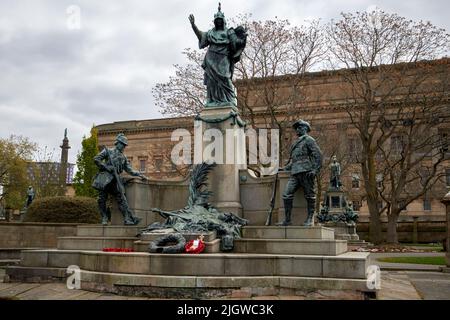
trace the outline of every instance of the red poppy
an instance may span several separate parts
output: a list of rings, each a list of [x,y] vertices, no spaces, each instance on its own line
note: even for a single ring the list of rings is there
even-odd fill
[[[105,252],[133,252],[135,251],[131,248],[103,248],[102,251]]]
[[[195,240],[191,240],[185,244],[185,251],[186,253],[190,253],[197,254],[203,252],[205,248],[205,244],[203,240],[199,239]]]

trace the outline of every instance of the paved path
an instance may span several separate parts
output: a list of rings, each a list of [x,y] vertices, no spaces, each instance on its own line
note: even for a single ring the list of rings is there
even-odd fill
[[[381,289],[378,295],[378,299],[383,300],[417,300],[421,299],[428,300],[450,300],[450,274],[438,272],[431,272],[395,271],[382,271],[381,280]]]
[[[443,300],[450,300],[450,273],[429,272],[391,271],[382,271],[381,278],[381,288],[378,294],[378,299],[383,300],[432,300],[436,299]],[[69,290],[64,283],[0,283],[0,299],[43,300],[156,300],[143,297],[134,297],[120,296],[112,294],[91,292],[82,290]],[[255,300],[301,300],[305,298],[297,296],[261,296],[253,298]]]

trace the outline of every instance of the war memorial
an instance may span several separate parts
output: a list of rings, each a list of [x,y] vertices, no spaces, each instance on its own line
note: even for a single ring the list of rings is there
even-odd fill
[[[377,289],[375,274],[370,268],[369,252],[349,252],[347,240],[356,240],[354,229],[340,237],[335,236],[338,222],[351,229],[357,217],[347,206],[344,194],[340,188],[338,163],[333,168],[327,200],[321,212],[315,212],[314,178],[322,168],[322,156],[320,147],[308,133],[312,124],[300,119],[291,125],[298,137],[292,145],[289,163],[281,165],[276,174],[257,178],[247,171],[245,143],[242,139],[246,123],[241,119],[237,106],[236,91],[231,80],[234,65],[239,59],[246,45],[246,30],[240,26],[234,28],[226,26],[225,17],[220,7],[214,17],[214,28],[206,32],[199,31],[192,14],[188,18],[200,48],[208,48],[203,64],[207,97],[204,109],[196,116],[194,125],[204,138],[198,144],[194,151],[195,160],[190,174],[186,179],[178,181],[161,181],[151,180],[132,168],[126,157],[126,147],[131,143],[123,133],[116,137],[115,144],[101,150],[94,160],[100,170],[92,185],[101,192],[98,201],[103,224],[76,226],[75,235],[58,237],[55,249],[22,250],[20,265],[8,267],[6,271],[10,281],[61,281],[85,290],[161,298],[193,298],[197,299],[230,297],[245,293],[246,297],[287,293],[312,298],[318,291],[335,297],[362,299],[374,296]],[[223,134],[222,160],[217,149],[211,153],[211,136],[215,134]],[[124,171],[136,177],[125,179],[119,175]],[[113,208],[107,208],[107,198],[112,197]],[[269,211],[266,204],[272,196],[272,204]],[[315,215],[323,224],[313,224]]]

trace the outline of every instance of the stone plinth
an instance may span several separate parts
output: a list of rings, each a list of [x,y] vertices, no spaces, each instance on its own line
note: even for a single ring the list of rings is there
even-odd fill
[[[214,193],[209,200],[218,210],[225,212],[230,212],[242,217],[242,205],[240,200],[239,181],[239,169],[246,169],[246,159],[245,136],[243,136],[243,128],[234,117],[227,118],[232,114],[236,112],[234,107],[230,106],[229,107],[205,108],[200,115],[201,120],[197,120],[194,126],[196,136],[194,146],[194,162],[199,163],[206,161],[214,161],[218,164],[210,173],[208,177],[208,189]],[[218,140],[216,134],[220,135],[224,138],[222,141]],[[229,118],[224,121],[216,121],[219,119],[225,119]],[[214,152],[210,151],[214,148]]]
[[[327,222],[323,224],[326,227],[331,228],[334,230],[335,238],[336,239],[352,241],[359,241],[359,237],[357,233],[356,232],[356,225],[354,224],[348,224],[345,222]]]
[[[442,201],[442,202],[446,207],[447,228],[446,245],[447,250],[446,253],[446,263],[447,267],[450,267],[450,191],[444,198]]]

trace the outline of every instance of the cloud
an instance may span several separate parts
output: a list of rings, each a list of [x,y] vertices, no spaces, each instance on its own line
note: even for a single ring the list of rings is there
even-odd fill
[[[204,31],[211,27],[213,16],[217,9],[217,3],[209,0],[188,1],[174,0],[160,1],[124,0],[58,0],[1,0],[0,5],[0,84],[0,137],[4,138],[14,133],[27,136],[41,145],[58,150],[66,127],[71,141],[70,161],[75,162],[77,152],[80,148],[82,136],[89,134],[91,125],[123,120],[157,118],[161,116],[155,106],[151,92],[152,87],[157,83],[166,81],[173,72],[173,64],[183,64],[185,59],[180,52],[187,47],[197,47],[197,42],[187,18],[190,13],[194,13],[198,27]],[[315,1],[299,0],[223,0],[222,9],[228,19],[240,13],[252,13],[253,19],[264,20],[276,17],[289,20],[294,24],[299,24],[308,19],[320,18],[324,21],[338,17],[341,11],[363,11],[372,6],[416,20],[429,20],[437,26],[450,29],[447,13],[450,6],[446,1],[431,1],[415,0],[405,1],[347,0]],[[69,29],[67,8],[74,4],[80,8],[81,29]]]

